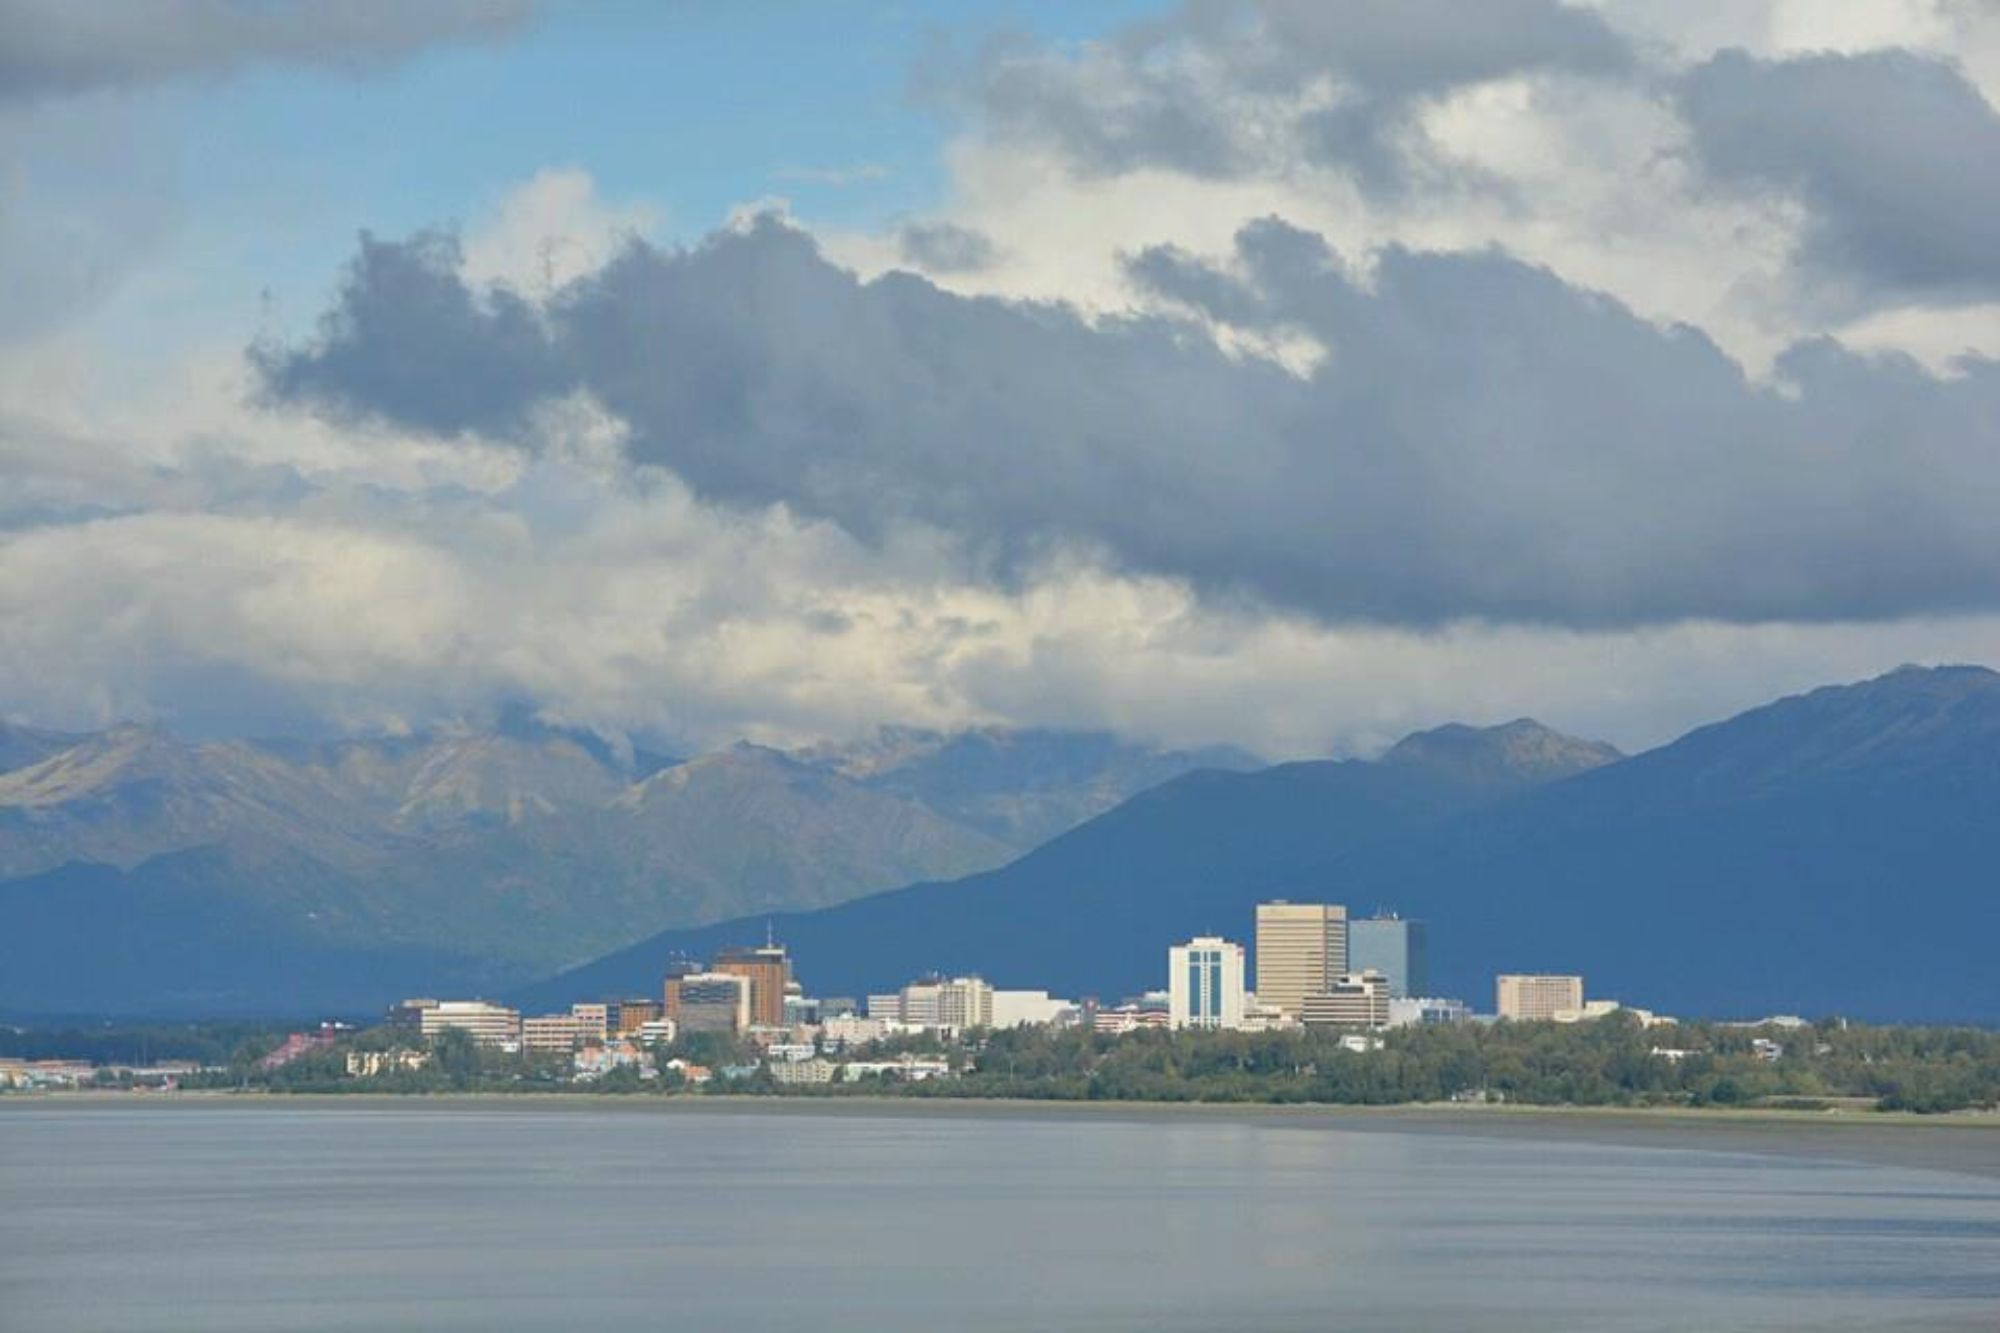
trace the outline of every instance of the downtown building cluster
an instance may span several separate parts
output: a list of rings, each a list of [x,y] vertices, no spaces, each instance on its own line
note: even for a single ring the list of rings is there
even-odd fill
[[[1333,1028],[1353,1050],[1374,1049],[1379,1030],[1399,1026],[1496,1020],[1574,1022],[1622,1009],[1616,1001],[1586,1000],[1580,975],[1504,974],[1496,978],[1493,1014],[1475,1014],[1463,1000],[1430,995],[1428,925],[1390,913],[1352,919],[1343,905],[1276,900],[1255,906],[1253,950],[1222,936],[1197,936],[1167,949],[1165,987],[1114,1003],[999,988],[977,975],[919,977],[898,989],[859,997],[813,997],[794,975],[790,954],[777,942],[723,950],[710,961],[679,960],[667,967],[658,996],[578,1003],[567,1011],[535,1015],[480,1000],[408,1000],[391,1011],[391,1021],[428,1039],[453,1029],[501,1050],[571,1056],[578,1078],[589,1079],[628,1065],[654,1078],[656,1047],[702,1033],[753,1044],[762,1062],[718,1071],[728,1077],[767,1067],[779,1083],[829,1083],[884,1073],[908,1079],[949,1075],[949,1062],[906,1054],[888,1062],[860,1058],[877,1043],[925,1034],[949,1037],[1026,1025],[1079,1026],[1110,1036],[1148,1029],[1262,1031]],[[672,1067],[689,1082],[705,1082],[717,1072],[681,1060]]]

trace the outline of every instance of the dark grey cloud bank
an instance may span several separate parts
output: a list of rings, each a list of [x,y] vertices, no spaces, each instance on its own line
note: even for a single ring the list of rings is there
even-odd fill
[[[1134,24],[1082,62],[1025,41],[991,43],[952,80],[982,126],[996,135],[1052,143],[1086,171],[1110,174],[1157,166],[1219,179],[1283,167],[1292,160],[1345,167],[1366,187],[1398,189],[1423,162],[1422,146],[1411,141],[1411,117],[1424,101],[1464,86],[1524,73],[1612,74],[1630,67],[1633,58],[1623,39],[1596,14],[1549,0],[1398,0],[1192,0],[1167,20]]]
[[[1709,617],[1738,621],[1869,618],[2000,605],[2000,364],[1982,361],[1943,381],[1901,358],[1863,358],[1823,341],[1787,353],[1777,389],[1753,383],[1698,330],[1653,326],[1612,301],[1497,253],[1445,255],[1390,248],[1364,282],[1317,236],[1272,220],[1245,229],[1228,272],[1165,249],[1132,258],[1133,278],[1191,315],[1087,322],[1064,307],[957,297],[905,273],[863,282],[821,257],[809,238],[768,219],[683,252],[637,244],[536,311],[504,292],[468,290],[447,243],[366,241],[317,342],[258,354],[272,399],[439,431],[528,436],[527,416],[549,396],[585,389],[630,426],[633,459],[672,468],[710,499],[752,507],[779,501],[870,538],[907,519],[951,529],[1004,572],[1054,545],[1082,545],[1121,564],[1336,619],[1427,625],[1464,617],[1598,627]],[[1310,335],[1330,353],[1309,377],[1217,351],[1194,311],[1251,331]]]
[[[246,64],[266,61],[358,68],[392,62],[440,41],[495,35],[510,30],[529,13],[534,0],[0,0],[0,102],[30,100],[197,75],[224,74]]]
[[[1809,212],[1801,259],[1818,273],[1920,298],[1990,300],[2000,293],[2000,116],[1955,65],[1899,51],[1805,57],[1772,62],[1731,50],[1692,70],[1681,85],[1680,104],[1700,159],[1714,177],[1755,189],[1775,187],[1801,197]]]

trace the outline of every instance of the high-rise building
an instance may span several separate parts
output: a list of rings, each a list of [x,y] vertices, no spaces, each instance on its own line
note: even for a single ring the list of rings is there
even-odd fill
[[[1299,1017],[1305,995],[1325,993],[1334,979],[1349,972],[1348,924],[1345,906],[1275,901],[1256,905],[1256,993],[1260,1004],[1272,1007],[1291,1017]]]
[[[1581,1011],[1584,1007],[1584,989],[1582,976],[1554,974],[1504,974],[1496,977],[1496,1013],[1502,1018],[1520,1021],[1549,1021],[1562,1011]]]
[[[750,1025],[776,1028],[785,1024],[784,999],[792,979],[789,959],[783,946],[772,943],[760,947],[726,949],[719,954],[712,968],[715,972],[741,976],[749,985]]]
[[[1173,1028],[1240,1029],[1243,1023],[1245,1006],[1244,957],[1241,945],[1216,937],[1197,937],[1184,944],[1172,946],[1169,951],[1169,1021]]]
[[[1353,972],[1378,971],[1387,978],[1392,999],[1428,995],[1429,989],[1427,924],[1419,920],[1407,920],[1391,913],[1374,917],[1349,921],[1347,927],[1348,965]]]
[[[751,1025],[750,980],[736,973],[708,972],[691,974],[669,983],[670,1013],[678,1032],[717,1032],[740,1033]]]
[[[1334,978],[1324,993],[1305,996],[1302,1006],[1301,1020],[1307,1027],[1324,1026],[1373,1029],[1387,1026],[1390,1018],[1390,998],[1387,978],[1380,972],[1368,971]]]
[[[662,1002],[662,1017],[672,1018],[677,1015],[679,981],[687,976],[697,974],[704,970],[701,964],[681,955],[669,960],[664,970]]]

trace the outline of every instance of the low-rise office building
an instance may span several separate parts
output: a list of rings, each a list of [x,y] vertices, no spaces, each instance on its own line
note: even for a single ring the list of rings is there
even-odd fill
[[[506,1047],[518,1045],[521,1034],[521,1014],[514,1008],[476,1000],[430,1002],[420,1013],[420,1031],[424,1037],[431,1038],[453,1030],[466,1032],[479,1044]]]
[[[1581,1011],[1584,1007],[1584,985],[1582,976],[1568,974],[1502,974],[1496,978],[1496,1013],[1500,1018],[1518,1021],[1551,1021],[1558,1012],[1569,1010]]]
[[[1302,1003],[1301,1021],[1308,1027],[1334,1027],[1372,1030],[1388,1026],[1390,1019],[1390,1001],[1388,979],[1380,972],[1368,971],[1361,973],[1351,973],[1334,979],[1325,992],[1304,996]]]
[[[1045,1026],[1073,1021],[1077,1008],[1072,1002],[1051,996],[1046,990],[992,990],[991,995],[989,1027],[1002,1029],[1026,1026]]]
[[[368,1078],[396,1072],[410,1072],[422,1069],[430,1063],[430,1052],[414,1049],[396,1049],[384,1051],[349,1051],[345,1058],[346,1073],[351,1077]]]
[[[1464,1023],[1470,1021],[1471,1015],[1468,1006],[1461,1000],[1439,997],[1421,997],[1397,998],[1392,996],[1389,1003],[1389,1025],[1393,1027],[1420,1026]]]
[[[570,1053],[587,1041],[603,1039],[602,1029],[573,1014],[549,1014],[522,1018],[520,1027],[521,1045],[526,1051]]]
[[[869,1017],[915,1029],[959,1031],[993,1027],[993,987],[977,976],[928,977],[905,986],[895,996],[879,995],[869,997]]]
[[[784,1086],[829,1084],[833,1082],[837,1067],[833,1062],[815,1057],[796,1061],[774,1061],[769,1067],[773,1082]]]

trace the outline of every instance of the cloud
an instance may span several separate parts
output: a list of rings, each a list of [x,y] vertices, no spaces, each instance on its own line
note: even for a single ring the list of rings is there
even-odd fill
[[[1780,692],[1873,673],[1904,660],[1991,660],[2000,654],[2000,617],[1904,622],[1889,626],[1682,626],[1588,633],[1470,624],[1436,631],[1344,626],[1203,600],[1180,580],[1125,576],[1073,559],[1042,563],[1010,590],[957,578],[949,544],[909,533],[876,548],[773,507],[745,514],[699,503],[669,477],[621,476],[560,461],[529,461],[487,485],[341,484],[338,472],[303,466],[304,495],[243,485],[218,463],[160,475],[159,508],[0,533],[0,691],[8,716],[79,728],[131,717],[158,718],[200,734],[363,732],[486,717],[522,698],[572,724],[700,748],[748,735],[773,743],[865,734],[883,719],[946,727],[973,723],[1105,727],[1181,745],[1231,740],[1276,756],[1363,752],[1446,717],[1495,722],[1525,713],[1635,747]]]
[[[506,194],[489,224],[482,227],[465,243],[464,273],[474,284],[505,283],[516,290],[547,296],[559,287],[602,266],[626,241],[652,233],[662,221],[660,211],[645,201],[606,201],[589,172],[574,167],[544,169]]]
[[[2000,116],[1957,67],[1897,50],[1764,61],[1733,50],[1716,56],[1687,74],[1679,95],[1700,160],[1719,180],[1751,188],[1774,188],[1796,194],[1807,211],[1800,257],[1816,279],[1950,302],[1989,299],[2000,293],[2000,245],[1995,244],[1994,219],[2000,216]]]
[[[472,432],[518,428],[536,403],[567,393],[573,379],[535,309],[512,289],[497,284],[475,294],[458,276],[463,253],[456,238],[431,232],[401,243],[380,241],[364,232],[343,289],[343,302],[323,319],[317,354],[292,357],[272,347],[252,350],[274,398],[309,401],[336,412],[350,408],[437,433]]]
[[[898,251],[904,260],[928,272],[943,274],[975,272],[990,268],[999,257],[998,249],[988,237],[974,229],[946,221],[925,221],[905,224],[896,231]]]
[[[529,14],[533,0],[351,0],[333,5],[303,0],[25,0],[0,0],[0,102],[27,102],[109,88],[126,88],[187,77],[224,75],[250,64],[265,62],[362,69],[392,64],[436,43],[497,36],[515,29]]]
[[[1394,190],[1425,153],[1414,115],[1427,102],[1460,88],[1532,73],[1611,74],[1632,62],[1625,42],[1597,14],[1550,0],[1495,0],[1470,7],[1434,0],[1387,5],[1365,0],[1195,0],[1169,20],[1140,23],[1073,56],[1018,41],[990,43],[969,70],[970,106],[986,134],[1050,144],[1089,173],[1116,173],[1160,167],[1218,179],[1303,165],[1337,166],[1374,190]]]
[[[910,523],[950,534],[1003,584],[1057,551],[1091,551],[1132,572],[1185,580],[1214,598],[1246,597],[1329,621],[1431,626],[1469,619],[1588,628],[1707,619],[1738,622],[1859,619],[1990,608],[2000,602],[2000,533],[1989,520],[2000,494],[2000,364],[1973,361],[1943,380],[1901,357],[1862,357],[1826,340],[1798,344],[1780,362],[1781,384],[1757,385],[1695,329],[1652,325],[1611,300],[1500,254],[1439,254],[1390,246],[1360,270],[1316,235],[1273,220],[1246,228],[1226,263],[1161,248],[1132,257],[1132,278],[1182,313],[1086,320],[1065,307],[955,296],[902,272],[865,282],[826,261],[804,234],[769,219],[679,252],[635,243],[538,312],[464,287],[447,246],[369,241],[318,343],[265,354],[270,394],[437,431],[523,432],[534,404],[551,394],[584,392],[624,425],[631,459],[670,469],[706,498],[748,510],[777,504],[879,543]],[[1308,338],[1327,354],[1304,376],[1218,347],[1211,321],[1265,339]]]

